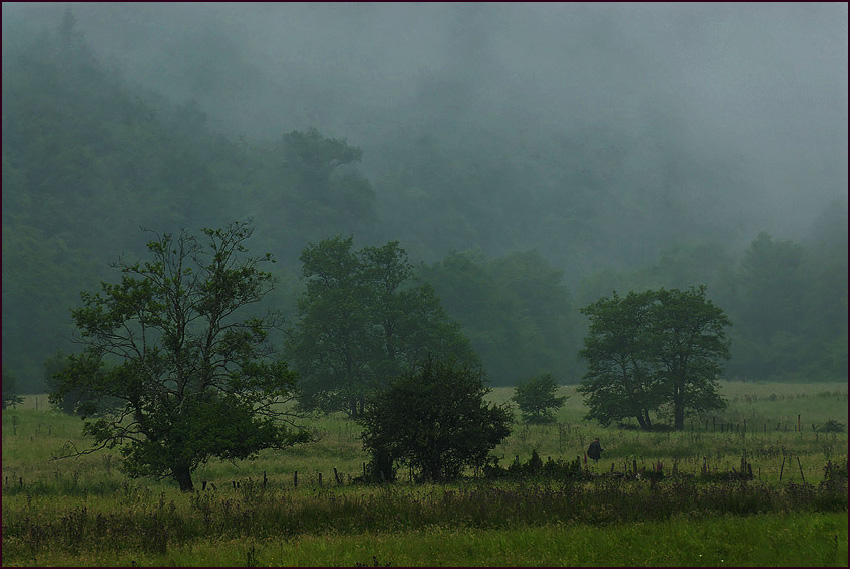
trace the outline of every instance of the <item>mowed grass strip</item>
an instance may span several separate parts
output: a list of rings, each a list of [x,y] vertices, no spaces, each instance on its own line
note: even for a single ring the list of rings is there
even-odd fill
[[[267,539],[199,540],[170,549],[165,555],[115,551],[77,554],[45,551],[35,560],[17,560],[5,566],[38,564],[44,566],[292,566],[590,566],[848,566],[848,520],[845,514],[810,514],[764,515],[744,517],[724,516],[702,519],[681,516],[665,521],[630,523],[602,527],[578,524],[569,524],[494,530],[434,527],[417,531],[310,536],[287,539],[273,538]]]

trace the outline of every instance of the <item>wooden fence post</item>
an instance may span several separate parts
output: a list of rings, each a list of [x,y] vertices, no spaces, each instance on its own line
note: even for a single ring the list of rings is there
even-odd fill
[[[800,459],[799,460],[799,455],[797,455],[797,459],[801,474],[802,479],[804,484],[806,484],[806,483],[803,470]]]

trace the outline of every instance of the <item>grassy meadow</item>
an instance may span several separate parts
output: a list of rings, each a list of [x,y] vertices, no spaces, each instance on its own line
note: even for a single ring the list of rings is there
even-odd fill
[[[530,566],[596,565],[757,566],[847,566],[847,383],[720,383],[730,407],[716,416],[693,417],[683,432],[606,428],[582,420],[585,410],[573,385],[560,388],[569,398],[551,426],[515,425],[512,435],[494,450],[502,466],[527,462],[535,449],[544,461],[580,462],[581,477],[529,476],[486,480],[476,475],[449,485],[413,484],[405,471],[393,485],[355,484],[367,458],[360,445],[358,425],[339,416],[311,418],[319,441],[282,452],[265,451],[256,460],[237,463],[212,461],[194,473],[195,493],[181,493],[173,482],[150,479],[129,480],[121,473],[118,453],[102,452],[71,459],[50,460],[67,448],[85,449],[80,420],[49,410],[46,396],[32,396],[2,415],[3,519],[3,565],[11,566]],[[599,463],[584,463],[583,450],[598,435],[605,450]],[[505,402],[514,394],[512,388],[497,388],[489,395],[494,402]],[[828,420],[844,424],[845,432],[821,432]],[[737,476],[747,463],[753,479]]]

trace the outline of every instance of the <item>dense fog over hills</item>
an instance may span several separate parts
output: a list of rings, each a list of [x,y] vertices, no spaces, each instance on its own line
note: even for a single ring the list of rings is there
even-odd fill
[[[710,4],[424,3],[3,3],[3,64],[4,64],[4,237],[19,225],[38,229],[68,247],[57,263],[73,258],[74,250],[93,263],[92,255],[103,262],[138,240],[138,225],[216,225],[226,218],[254,215],[262,244],[274,247],[286,270],[296,273],[298,252],[310,241],[350,232],[363,244],[399,240],[416,264],[440,262],[453,252],[474,252],[486,260],[532,249],[563,276],[563,283],[584,303],[580,290],[606,290],[625,281],[586,281],[599,271],[636,271],[705,244],[734,268],[737,259],[763,231],[779,242],[843,242],[846,249],[848,167],[848,41],[846,3]],[[101,152],[94,147],[67,160],[80,168],[68,178],[112,204],[109,217],[82,205],[66,226],[35,210],[41,198],[7,194],[8,188],[50,188],[61,202],[70,190],[54,181],[35,182],[35,148],[52,156],[48,143],[33,141],[34,126],[20,117],[45,116],[44,108],[56,104],[71,141],[88,116],[84,101],[119,101],[125,121],[92,117],[91,124],[105,125]],[[314,194],[293,196],[278,189],[292,186],[295,174],[280,159],[287,144],[284,134],[313,130],[363,151],[361,160],[338,168],[331,188],[348,201],[322,202]],[[69,90],[39,67],[36,47],[50,34],[63,33],[82,46],[74,57],[97,70],[90,77],[75,76],[66,62]],[[41,110],[28,110],[30,88],[43,98]],[[88,173],[88,164],[98,163],[97,175]],[[128,115],[138,126],[124,130]],[[102,113],[109,103],[90,103]],[[126,157],[103,157],[120,149]],[[94,246],[98,235],[115,234]]]
[[[603,254],[633,242],[636,233],[654,245],[666,240],[720,236],[742,245],[760,230],[790,238],[803,238],[816,217],[833,201],[844,207],[847,194],[847,6],[842,4],[662,4],[620,5],[578,4],[288,4],[86,4],[72,5],[80,28],[100,58],[117,66],[130,79],[180,102],[196,98],[212,124],[233,138],[269,139],[291,130],[313,127],[364,149],[364,169],[371,179],[391,169],[395,158],[385,156],[400,143],[426,136],[469,154],[500,152],[508,162],[551,161],[547,155],[579,157],[609,187],[592,189],[605,204],[596,221],[614,228],[600,233]],[[569,193],[554,173],[537,172],[513,191],[536,198],[544,209],[559,201],[558,193]],[[39,14],[56,22],[64,5],[7,8],[5,12]],[[520,245],[560,249],[544,242]],[[633,251],[652,257],[653,250]]]

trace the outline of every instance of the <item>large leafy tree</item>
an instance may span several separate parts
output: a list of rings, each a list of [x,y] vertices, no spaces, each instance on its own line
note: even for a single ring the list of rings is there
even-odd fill
[[[303,276],[306,280],[306,290],[298,302],[298,313],[295,325],[288,329],[285,347],[287,356],[300,373],[299,390],[299,405],[304,409],[326,411],[345,410],[351,416],[356,416],[365,403],[363,399],[368,387],[369,370],[367,366],[376,350],[370,334],[364,335],[368,320],[367,307],[367,288],[359,259],[352,249],[353,238],[335,237],[307,247],[301,254]]]
[[[584,348],[578,353],[588,363],[588,370],[578,391],[586,395],[587,418],[597,420],[602,426],[634,417],[642,428],[649,429],[653,426],[650,413],[658,408],[662,399],[661,387],[656,375],[649,335],[651,328],[651,309],[653,302],[653,293],[649,291],[641,293],[630,292],[623,299],[614,292],[611,298],[603,298],[581,310],[589,319],[589,330],[584,342]]]
[[[365,247],[360,253],[369,293],[369,321],[375,325],[378,341],[377,359],[382,362],[377,368],[377,382],[381,388],[392,378],[423,360],[429,353],[444,357],[456,357],[467,363],[478,365],[478,361],[459,324],[450,320],[442,308],[441,301],[430,284],[418,282],[406,253],[395,240],[379,247]]]
[[[273,258],[248,256],[245,244],[253,232],[248,222],[235,222],[222,229],[204,229],[202,236],[162,234],[147,244],[151,260],[130,262],[121,257],[113,266],[122,273],[118,284],[102,283],[100,293],[82,293],[82,306],[71,313],[84,351],[68,357],[56,375],[51,400],[58,405],[71,393],[88,394],[76,410],[85,420],[84,433],[93,437],[95,445],[76,454],[121,446],[126,471],[132,476],[150,475],[173,478],[183,491],[193,489],[191,472],[212,457],[231,460],[251,458],[264,448],[283,448],[310,439],[307,432],[295,426],[278,405],[291,397],[296,377],[283,360],[273,358],[275,350],[268,334],[280,324],[280,316],[273,312],[248,314],[249,306],[260,302],[273,286],[273,276],[260,267]],[[102,398],[122,402],[117,411],[97,416]]]
[[[489,451],[510,434],[510,426],[514,420],[508,407],[485,403],[484,397],[490,391],[484,384],[482,371],[450,360],[446,361],[429,356],[419,365],[393,380],[388,387],[371,400],[360,420],[364,428],[362,435],[364,447],[372,456],[373,476],[389,479],[394,477],[396,467],[404,465],[414,469],[422,480],[446,481],[457,478],[467,466],[480,467],[486,462]]]
[[[686,410],[709,411],[722,408],[724,403],[717,390],[716,380],[721,376],[723,369],[721,362],[730,359],[730,342],[726,336],[726,327],[731,326],[731,322],[721,309],[706,297],[706,286],[699,286],[683,291],[677,289],[661,290],[656,293],[657,300],[653,311],[652,348],[659,367],[659,378],[666,402],[672,405],[675,429],[683,430]]]
[[[643,429],[652,428],[651,413],[670,408],[674,419],[674,428],[682,430],[687,409],[698,412],[722,409],[724,402],[717,391],[716,381],[722,372],[721,361],[729,358],[729,343],[725,329],[732,324],[722,310],[706,298],[706,286],[699,286],[683,291],[676,289],[651,290],[639,293],[631,292],[623,299],[614,294],[582,309],[589,318],[589,330],[580,356],[588,363],[588,371],[578,390],[585,395],[589,419],[594,419],[605,425],[634,416]]]
[[[299,403],[303,409],[327,412],[344,411],[353,419],[361,415],[370,396],[387,385],[390,379],[412,366],[429,352],[444,356],[451,356],[476,364],[477,359],[457,324],[448,320],[431,286],[416,283],[406,254],[395,241],[380,247],[366,247],[358,251],[353,251],[353,237],[337,236],[309,246],[302,253],[302,273],[306,280],[306,291],[299,301],[296,321],[287,332],[286,353],[301,376],[299,384]]]

